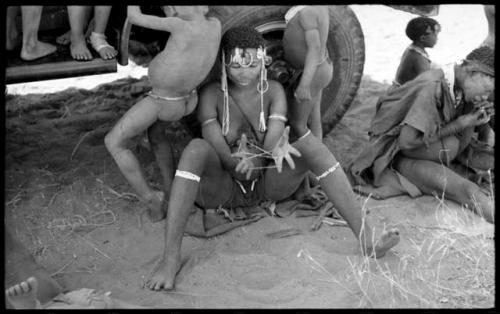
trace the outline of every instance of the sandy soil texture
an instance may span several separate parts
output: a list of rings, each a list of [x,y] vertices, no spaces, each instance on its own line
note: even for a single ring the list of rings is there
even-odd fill
[[[150,87],[144,79],[124,79],[89,90],[72,89],[53,94],[7,95],[6,114],[5,221],[42,266],[47,268],[54,278],[68,290],[86,287],[112,292],[112,296],[139,305],[158,308],[345,308],[370,307],[493,307],[495,294],[494,271],[494,227],[456,204],[429,196],[412,199],[406,196],[380,201],[359,196],[359,200],[377,233],[392,227],[399,228],[402,241],[385,257],[378,260],[362,258],[355,237],[348,228],[323,224],[319,231],[309,231],[315,217],[268,217],[215,238],[203,239],[185,236],[182,249],[183,267],[176,280],[177,289],[171,292],[153,292],[141,288],[142,277],[147,275],[162,251],[164,222],[152,224],[146,219],[139,221],[139,211],[145,207],[133,194],[103,145],[103,137],[116,120]],[[388,87],[365,77],[356,99],[343,119],[324,140],[343,165],[348,164],[366,141],[367,122],[373,117],[375,100]],[[153,155],[139,136],[134,147],[152,185],[159,187],[161,182]],[[180,121],[166,131],[176,140],[177,156],[191,136],[185,122]],[[301,229],[301,234],[272,240],[265,234],[289,228]],[[14,284],[7,273],[6,285]]]

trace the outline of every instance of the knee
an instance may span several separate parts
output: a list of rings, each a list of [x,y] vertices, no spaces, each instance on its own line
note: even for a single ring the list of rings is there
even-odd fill
[[[198,138],[194,138],[196,139],[191,140],[185,148],[182,154],[182,159],[205,159],[208,154],[212,149],[211,145],[206,141],[204,139]]]
[[[107,133],[104,139],[104,141],[105,145],[108,150],[108,151],[112,153],[118,149],[119,149],[119,140],[112,132],[108,132],[110,133]]]
[[[468,180],[464,179],[464,180],[461,185],[461,193],[469,200],[473,200],[479,192],[480,194],[481,192],[479,186],[478,186],[474,183]]]
[[[457,137],[453,136],[451,136],[443,140],[443,144],[447,152],[450,159],[451,160],[455,159],[460,149],[460,141]]]

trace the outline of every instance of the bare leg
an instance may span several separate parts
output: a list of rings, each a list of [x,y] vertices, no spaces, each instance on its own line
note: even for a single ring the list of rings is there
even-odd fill
[[[161,204],[163,200],[163,192],[151,189],[147,183],[139,163],[131,150],[127,148],[127,142],[133,137],[141,133],[155,122],[157,118],[159,110],[155,101],[149,97],[146,97],[129,109],[106,136],[105,141],[106,147],[113,157],[124,176],[141,198],[154,209],[161,208]]]
[[[309,128],[313,134],[315,136],[320,139],[323,137],[321,119],[321,109],[322,89],[314,100],[313,103],[313,108],[308,121]]]
[[[19,10],[19,6],[7,6],[6,23],[6,50],[9,51],[13,50],[21,46],[22,42],[16,23],[16,17]]]
[[[184,150],[177,169],[202,177],[200,183],[193,180],[178,176],[174,177],[167,215],[165,234],[165,249],[162,258],[157,265],[151,274],[151,277],[146,279],[145,286],[152,290],[169,290],[174,288],[175,278],[177,273],[180,269],[181,255],[181,246],[183,234],[197,195],[200,187],[202,196],[208,194],[203,198],[212,204],[221,204],[226,201],[227,195],[221,195],[220,191],[231,191],[232,181],[229,174],[222,169],[218,156],[209,143],[201,139],[193,139]]]
[[[38,287],[38,283],[35,277],[29,277],[27,280],[15,285],[8,288],[5,291],[6,298],[12,306],[16,309],[41,309],[42,307],[40,303],[37,299]]]
[[[37,264],[33,257],[19,240],[15,238],[7,225],[5,231],[5,283],[7,286],[14,285],[24,279],[30,277],[34,277],[37,279],[40,289],[37,290],[36,298],[44,304],[60,293],[62,289],[57,282],[52,279],[44,268]]]
[[[398,180],[395,173],[391,169],[386,169],[382,174],[380,180],[380,186],[376,187],[365,185],[357,185],[353,187],[353,190],[359,194],[367,196],[371,194],[372,198],[381,200],[396,196],[408,194],[408,193],[401,185]]]
[[[494,49],[495,45],[495,5],[484,5],[484,9],[486,17],[488,24],[488,33],[487,37],[481,45],[488,46]]]
[[[100,35],[104,36],[112,6],[94,6],[94,33]],[[101,58],[107,60],[112,59],[116,56],[118,52],[111,46],[106,43],[104,38],[104,42],[102,42],[102,48],[97,49],[97,51],[101,57]]]
[[[71,42],[71,29],[56,38],[56,42],[61,45],[69,45]],[[85,29],[86,27],[85,38],[88,38],[93,30],[94,28],[94,19],[92,18],[90,22],[89,22],[87,26],[84,26]],[[86,17],[85,22],[87,19]]]
[[[166,210],[174,175],[175,165],[174,157],[171,143],[168,140],[165,134],[165,129],[168,125],[168,122],[157,120],[148,130],[148,138],[154,152],[156,161],[161,173],[163,180],[163,202],[158,209],[158,207],[151,208],[151,216],[152,220],[157,221],[164,219],[166,216],[166,211],[162,210],[164,207]]]
[[[483,217],[489,222],[494,223],[494,202],[474,183],[464,178],[445,166],[432,161],[406,158],[399,158],[395,164],[395,169],[416,185],[425,193],[431,195],[434,193],[442,194],[444,192],[445,197],[461,204],[466,205],[479,215]]]
[[[355,198],[354,194],[347,178],[342,168],[338,167],[334,172],[329,174],[320,180],[320,184],[330,200],[338,210],[339,214],[344,218],[355,235],[360,241],[363,252],[368,255],[373,255],[377,258],[383,257],[388,250],[399,242],[399,232],[395,229],[385,233],[376,242],[373,236],[371,227],[363,220],[361,209]],[[336,159],[320,140],[311,134],[310,134],[293,143],[293,146],[297,148],[313,173],[320,175],[337,163]]]
[[[68,6],[68,13],[71,30],[71,40],[70,51],[73,58],[81,61],[90,60],[93,58],[91,53],[87,47],[84,33],[90,7],[86,6]]]
[[[43,6],[21,6],[22,16],[23,40],[21,55],[21,59],[28,61],[34,60],[48,55],[53,53],[57,50],[56,46],[38,40],[38,32]]]

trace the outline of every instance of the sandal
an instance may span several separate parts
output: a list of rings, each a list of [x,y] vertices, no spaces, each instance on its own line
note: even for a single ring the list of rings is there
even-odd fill
[[[92,32],[90,36],[89,37],[89,42],[94,50],[99,53],[102,59],[107,60],[114,58],[117,54],[117,52],[114,47],[111,46],[106,40],[106,36],[103,34]],[[102,52],[100,52],[104,49],[108,49],[106,48],[111,48],[113,51],[113,55],[112,57],[108,57]]]

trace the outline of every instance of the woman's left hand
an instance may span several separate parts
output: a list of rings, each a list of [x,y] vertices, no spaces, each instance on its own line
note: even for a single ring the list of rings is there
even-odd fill
[[[295,164],[291,156],[292,155],[299,157],[301,156],[301,153],[294,147],[289,144],[289,136],[290,128],[288,125],[284,130],[282,135],[278,141],[278,142],[271,152],[273,158],[276,164],[278,173],[281,173],[283,164],[283,158],[287,161],[291,169],[295,169]]]

